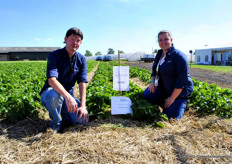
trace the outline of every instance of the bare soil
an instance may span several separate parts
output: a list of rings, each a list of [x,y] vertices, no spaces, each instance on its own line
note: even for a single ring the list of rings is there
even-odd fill
[[[219,87],[224,88],[232,89],[232,74],[226,73],[217,72],[204,69],[190,68],[189,67],[189,72],[191,77],[196,80],[204,81],[210,84],[214,83],[218,85]],[[151,70],[153,63],[135,62],[128,62],[127,65],[132,66],[134,66],[145,69],[152,71]]]

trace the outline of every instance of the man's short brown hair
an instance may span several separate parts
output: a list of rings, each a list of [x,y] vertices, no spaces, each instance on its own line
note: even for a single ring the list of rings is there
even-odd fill
[[[81,30],[75,27],[72,27],[74,28],[70,28],[67,32],[66,35],[67,39],[70,35],[75,34],[73,35],[78,35],[82,38],[80,39],[83,40],[83,34]]]

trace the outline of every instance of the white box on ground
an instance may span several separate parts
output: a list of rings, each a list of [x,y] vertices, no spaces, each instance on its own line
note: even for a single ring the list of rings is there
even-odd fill
[[[111,115],[125,114],[129,114],[129,112],[132,116],[133,114],[133,112],[131,107],[132,103],[133,102],[129,99],[131,98],[120,96],[118,97],[111,97]]]
[[[129,91],[129,66],[113,66],[113,90],[122,91]]]

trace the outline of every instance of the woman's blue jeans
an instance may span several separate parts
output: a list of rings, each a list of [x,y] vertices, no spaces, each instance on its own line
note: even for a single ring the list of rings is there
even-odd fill
[[[180,119],[182,118],[184,113],[186,109],[187,100],[185,99],[177,98],[174,102],[169,108],[165,108],[163,107],[165,102],[165,100],[167,97],[161,87],[158,86],[155,92],[153,93],[152,94],[148,89],[148,87],[143,93],[145,99],[152,104],[154,104],[158,105],[163,108],[163,112],[167,115],[169,119],[172,118]]]
[[[79,114],[77,116],[75,111],[75,113],[70,113],[67,108],[64,97],[58,93],[51,87],[49,87],[42,93],[41,98],[42,105],[48,110],[51,121],[49,124],[50,127],[54,130],[58,130],[60,129],[62,125],[62,121],[65,122],[73,124],[79,124],[77,125],[83,124],[83,116],[78,122]],[[80,101],[74,97],[78,105],[78,108],[80,105]],[[88,123],[88,120],[87,121]]]

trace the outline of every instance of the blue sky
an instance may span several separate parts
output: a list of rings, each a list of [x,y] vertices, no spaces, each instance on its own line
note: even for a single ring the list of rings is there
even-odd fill
[[[174,46],[187,54],[191,48],[193,50],[203,48],[205,44],[208,47],[232,47],[232,0],[168,0],[164,1],[158,0],[6,0],[0,0],[0,47],[61,47],[65,46],[63,42],[66,31],[71,27],[77,27],[81,29],[84,35],[84,39],[79,51],[84,55],[86,50],[90,50],[94,55],[98,50],[103,54],[107,53],[108,48],[112,48],[116,51],[121,50],[127,53],[131,53],[141,51],[147,53],[151,53],[153,49],[159,49],[157,41],[157,35],[159,31],[165,29],[172,32]]]

